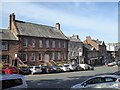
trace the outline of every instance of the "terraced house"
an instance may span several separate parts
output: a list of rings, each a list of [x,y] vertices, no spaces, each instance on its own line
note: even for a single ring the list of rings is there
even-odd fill
[[[12,34],[15,35],[19,42],[18,56],[22,62],[23,61],[25,64],[32,65],[38,65],[43,62],[49,62],[51,60],[58,61],[62,60],[67,60],[68,56],[68,40],[67,38],[60,29],[60,24],[58,23],[56,23],[55,27],[44,25],[38,24],[27,22],[22,21],[18,20],[15,19],[15,14],[13,13],[14,14],[10,14],[9,19],[9,29]]]

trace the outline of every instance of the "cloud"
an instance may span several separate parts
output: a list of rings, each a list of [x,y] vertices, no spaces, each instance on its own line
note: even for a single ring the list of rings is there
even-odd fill
[[[62,23],[62,26],[67,26],[73,28],[73,34],[75,33],[74,30],[75,29],[79,29],[77,30],[85,29],[89,31],[88,32],[93,32],[94,35],[94,32],[102,33],[106,34],[111,33],[109,34],[117,35],[118,26],[116,21],[109,20],[103,17],[99,18],[97,18],[91,17],[91,18],[80,15],[78,15],[70,13],[60,10],[49,8],[39,5],[37,5],[33,3],[16,3],[18,4],[13,4],[9,5],[5,4],[5,9],[3,9],[5,13],[13,13],[13,11],[16,15],[29,19],[27,20],[32,19],[37,22],[41,21],[45,21],[44,20],[48,22],[54,23],[58,22]],[[91,13],[94,9],[93,10],[94,5],[93,4],[91,5],[93,6],[89,7],[91,11]],[[89,6],[92,4],[90,3],[85,3],[90,5],[87,6]],[[87,32],[87,31],[85,31],[83,32]],[[22,18],[21,19],[22,21]]]

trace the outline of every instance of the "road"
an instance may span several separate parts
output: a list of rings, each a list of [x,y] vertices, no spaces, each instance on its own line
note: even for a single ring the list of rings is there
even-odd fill
[[[118,71],[118,67],[116,66],[110,67],[104,66],[100,66],[102,67],[95,67],[95,69],[90,71],[82,71],[68,72],[62,73],[46,74],[30,75],[26,75],[25,77],[27,81],[28,85],[28,88],[39,88],[39,90],[40,90],[41,87],[41,90],[43,90],[44,87],[45,90],[49,90],[51,88],[52,88],[51,90],[53,90],[54,87],[54,89],[57,88],[57,90],[65,90],[69,89],[72,85],[74,85],[78,83],[80,83],[90,77],[95,75],[104,74],[112,73],[113,72]]]

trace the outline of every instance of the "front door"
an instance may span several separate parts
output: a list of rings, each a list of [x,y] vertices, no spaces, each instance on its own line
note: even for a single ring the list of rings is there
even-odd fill
[[[49,53],[45,53],[45,54],[44,58],[45,62],[49,62],[49,57],[50,59]]]

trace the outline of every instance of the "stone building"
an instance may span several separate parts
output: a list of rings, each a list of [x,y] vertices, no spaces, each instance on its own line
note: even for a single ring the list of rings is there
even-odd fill
[[[83,58],[83,44],[79,37],[79,35],[74,35],[70,37],[67,38],[69,38],[68,49],[68,60],[73,63],[82,63],[83,61],[82,62]]]
[[[98,65],[105,64],[105,63],[107,59],[107,53],[106,46],[104,42],[105,41],[99,41],[98,39],[96,40],[90,38],[92,37],[88,36],[87,36],[85,41],[83,41],[84,45],[84,49],[85,47],[84,51],[85,55],[85,59],[86,63],[92,64],[91,63],[94,65]]]

